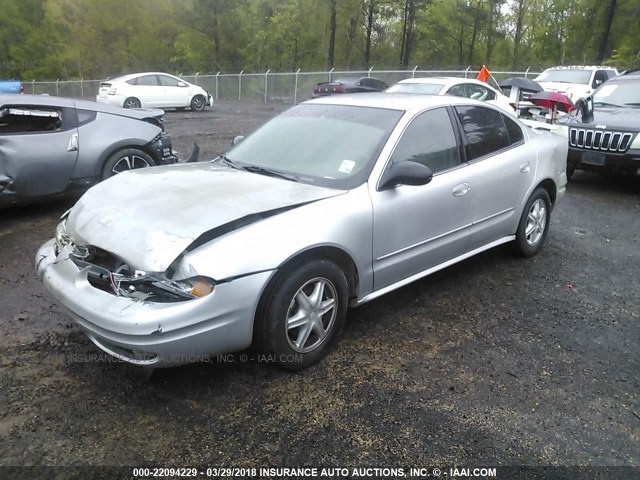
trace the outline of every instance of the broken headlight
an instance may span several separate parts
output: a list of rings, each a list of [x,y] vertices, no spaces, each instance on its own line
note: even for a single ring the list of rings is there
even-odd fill
[[[73,242],[71,240],[66,230],[66,217],[56,226],[55,233],[55,255],[58,255],[63,248],[70,245],[73,246]]]

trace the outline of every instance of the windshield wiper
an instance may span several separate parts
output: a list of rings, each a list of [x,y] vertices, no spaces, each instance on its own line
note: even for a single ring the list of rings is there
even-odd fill
[[[623,104],[626,106],[640,106],[640,102],[628,102]]]
[[[620,107],[620,105],[612,103],[605,102],[599,101],[595,101],[593,106],[597,105],[613,107]]]
[[[232,168],[242,170],[245,169],[239,165],[238,165],[226,156],[227,155],[221,154],[216,160],[225,165]]]
[[[287,180],[292,181],[298,181],[298,178],[296,176],[290,175],[274,170],[269,169],[264,167],[249,165],[241,168],[247,172],[260,174],[270,176]]]

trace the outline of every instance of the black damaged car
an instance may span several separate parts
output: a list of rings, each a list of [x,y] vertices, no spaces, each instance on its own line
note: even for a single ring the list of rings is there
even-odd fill
[[[640,176],[640,69],[625,72],[601,85],[585,102],[582,114],[569,124],[569,151],[567,165],[567,175],[570,179],[576,169],[596,171],[606,173],[628,173]]]

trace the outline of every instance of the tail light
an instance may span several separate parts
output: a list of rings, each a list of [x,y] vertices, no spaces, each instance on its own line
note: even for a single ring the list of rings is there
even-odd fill
[[[332,92],[335,93],[345,93],[346,91],[343,85],[339,85],[341,86],[334,87],[332,88]]]

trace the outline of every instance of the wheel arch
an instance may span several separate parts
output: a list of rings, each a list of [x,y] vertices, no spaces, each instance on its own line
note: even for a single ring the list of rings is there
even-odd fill
[[[308,249],[298,252],[287,259],[278,266],[274,274],[265,289],[265,292],[271,288],[279,272],[283,271],[298,263],[307,262],[313,260],[328,260],[333,262],[344,272],[349,288],[349,299],[355,297],[358,291],[359,283],[359,274],[356,264],[351,256],[343,249],[333,245],[322,245],[312,247]]]
[[[555,182],[551,178],[546,178],[539,183],[533,190],[534,191],[540,187],[544,188],[549,196],[551,203],[552,207],[554,207],[556,202],[557,196],[557,190]]]
[[[347,283],[349,300],[355,298],[357,294],[359,285],[359,275],[356,263],[349,254],[343,249],[333,245],[319,245],[296,253],[284,261],[278,266],[262,291],[255,310],[253,320],[253,328],[252,343],[260,342],[260,336],[257,319],[263,309],[268,298],[272,293],[283,272],[299,264],[316,260],[327,260],[336,264],[344,272]]]
[[[298,252],[287,259],[278,266],[269,280],[261,293],[254,316],[258,315],[266,298],[270,295],[275,285],[279,278],[280,273],[290,268],[299,263],[308,262],[314,260],[327,260],[331,261],[341,268],[346,277],[348,288],[348,295],[350,300],[357,296],[359,284],[359,274],[356,264],[350,255],[344,250],[338,247],[330,245],[323,245],[309,248],[309,249]]]

